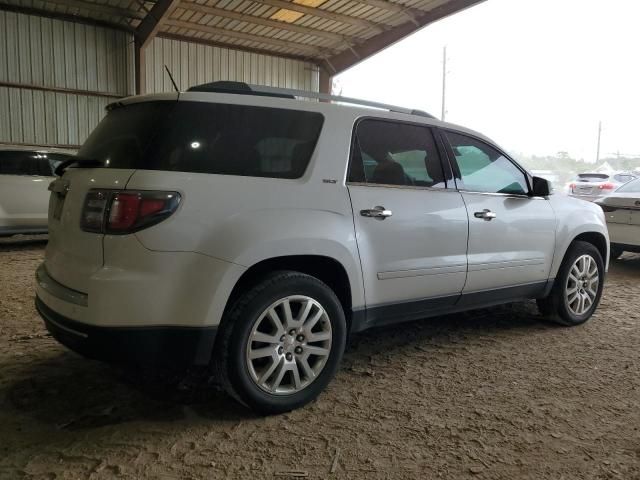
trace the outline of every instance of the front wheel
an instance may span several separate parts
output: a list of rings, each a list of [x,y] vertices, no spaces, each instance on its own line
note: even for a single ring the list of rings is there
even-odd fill
[[[587,242],[576,241],[571,244],[560,268],[549,296],[537,301],[540,312],[549,319],[563,325],[570,326],[582,324],[590,318],[597,307],[601,297],[604,280],[604,264],[599,251],[595,246]]]
[[[222,339],[215,353],[217,371],[228,393],[252,409],[261,413],[270,414],[285,412],[302,406],[316,398],[333,378],[341,360],[347,336],[345,316],[341,305],[334,292],[317,278],[297,272],[285,271],[271,274],[244,293],[225,316],[221,333]]]

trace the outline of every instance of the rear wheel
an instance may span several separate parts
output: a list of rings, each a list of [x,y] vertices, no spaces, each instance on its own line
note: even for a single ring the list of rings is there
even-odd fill
[[[604,264],[598,249],[592,244],[581,241],[575,241],[569,248],[560,268],[549,296],[537,301],[540,312],[549,319],[563,325],[570,326],[578,325],[587,321],[596,309],[601,297],[604,279]]]
[[[271,274],[241,296],[224,318],[220,342],[215,353],[217,371],[227,391],[234,397],[252,409],[262,413],[270,414],[288,411],[302,406],[316,398],[334,376],[342,357],[346,339],[346,324],[342,306],[333,291],[317,278],[302,273],[285,271]]]

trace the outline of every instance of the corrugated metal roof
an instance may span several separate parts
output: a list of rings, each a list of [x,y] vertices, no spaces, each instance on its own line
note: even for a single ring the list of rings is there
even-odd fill
[[[404,25],[414,26],[414,30],[433,20],[464,8],[482,0],[182,0],[170,15],[162,23],[159,33],[201,41],[304,59],[319,63],[327,62],[330,66],[332,58],[341,53],[353,51],[355,60],[357,48],[375,37],[383,43],[387,32],[399,27],[409,31]],[[5,4],[53,12],[64,15],[110,23],[121,28],[133,30],[154,6],[155,2],[144,0],[0,0]],[[391,34],[388,44],[396,40]]]

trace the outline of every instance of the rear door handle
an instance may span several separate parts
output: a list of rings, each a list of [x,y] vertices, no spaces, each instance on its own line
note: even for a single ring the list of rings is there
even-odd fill
[[[485,210],[479,212],[475,212],[474,215],[476,218],[480,218],[489,221],[497,217],[496,213],[491,211],[488,209],[483,209]]]
[[[387,209],[382,206],[376,206],[375,208],[362,210],[361,209],[360,214],[365,217],[375,218],[379,220],[383,220],[388,217],[392,216],[392,211]]]

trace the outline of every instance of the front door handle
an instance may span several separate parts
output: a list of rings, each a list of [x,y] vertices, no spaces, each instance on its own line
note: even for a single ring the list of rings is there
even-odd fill
[[[488,209],[484,209],[483,211],[479,212],[475,212],[474,215],[476,218],[480,218],[489,221],[497,217],[496,213],[491,211]]]
[[[392,211],[387,209],[382,206],[376,206],[375,208],[362,210],[360,212],[361,216],[375,218],[379,220],[383,220],[388,217],[392,216]]]

